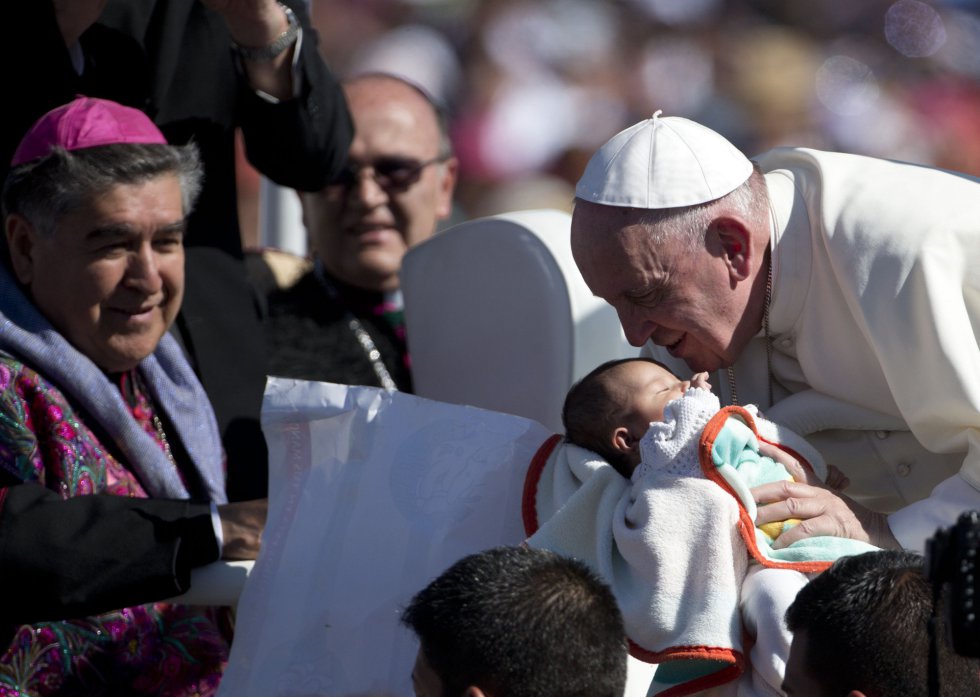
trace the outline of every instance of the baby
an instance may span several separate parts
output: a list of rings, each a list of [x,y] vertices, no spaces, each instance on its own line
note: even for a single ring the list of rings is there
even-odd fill
[[[641,462],[640,444],[653,422],[663,422],[666,405],[683,396],[690,387],[711,391],[707,372],[697,373],[688,380],[682,380],[657,361],[646,358],[629,358],[609,361],[597,367],[573,386],[567,394],[562,413],[566,441],[592,451],[601,456],[626,478],[631,478]],[[800,521],[793,519],[785,521],[776,521],[758,526],[772,541],[785,528]],[[773,461],[768,471],[777,479],[792,479],[791,475]],[[844,476],[834,468],[832,484],[843,484]]]
[[[566,396],[562,414],[566,440],[599,454],[624,476],[629,479],[641,460],[639,444],[653,422],[663,422],[665,405],[682,396],[691,386],[711,391],[707,372],[697,373],[689,380],[681,380],[655,360],[643,358],[627,358],[603,363],[571,387]]]
[[[566,441],[601,456],[632,484],[615,515],[626,515],[616,543],[630,569],[621,604],[639,608],[635,626],[663,626],[669,635],[643,658],[659,664],[657,679],[685,695],[679,684],[721,684],[724,660],[682,661],[691,657],[687,640],[704,634],[698,624],[726,621],[720,603],[699,605],[695,599],[722,593],[738,594],[733,608],[754,640],[751,650],[751,672],[744,676],[754,684],[745,694],[778,694],[790,639],[781,615],[810,574],[830,559],[871,549],[865,544],[841,538],[809,538],[777,550],[772,545],[784,528],[800,521],[775,522],[753,528],[757,510],[750,488],[771,481],[794,479],[774,456],[791,463],[773,443],[788,445],[817,469],[809,475],[811,483],[831,472],[836,487],[846,485],[846,477],[824,466],[820,456],[798,436],[762,418],[753,408],[722,411],[704,372],[684,381],[650,358],[632,358],[603,363],[573,386],[567,394],[562,414]],[[704,561],[705,573],[736,568],[735,574],[703,586],[702,559],[722,560],[719,567]],[[702,464],[702,438],[711,422],[710,459]],[[690,633],[676,632],[678,615],[686,612]],[[696,534],[682,539],[684,531],[715,530],[711,542]],[[577,525],[567,533],[589,537],[595,533]],[[738,523],[726,512],[729,505],[741,509]],[[650,584],[648,591],[637,591],[644,583]],[[640,595],[648,600],[633,602]]]

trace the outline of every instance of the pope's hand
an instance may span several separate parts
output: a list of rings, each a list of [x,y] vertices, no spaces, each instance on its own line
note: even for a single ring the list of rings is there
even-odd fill
[[[790,519],[799,519],[800,523],[786,530],[778,536],[772,545],[774,549],[784,548],[796,541],[815,536],[831,536],[848,538],[866,542],[884,548],[901,548],[891,532],[885,515],[868,509],[844,495],[823,486],[793,481],[780,481],[761,485],[751,490],[758,505],[756,525]]]

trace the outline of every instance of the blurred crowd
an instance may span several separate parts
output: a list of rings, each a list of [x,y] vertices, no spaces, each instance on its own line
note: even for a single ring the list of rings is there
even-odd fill
[[[948,0],[930,3],[915,0],[578,0],[311,0],[313,19],[321,35],[321,52],[340,77],[369,69],[395,72],[419,82],[447,107],[461,170],[454,221],[529,207],[569,208],[572,188],[590,154],[613,133],[655,111],[689,117],[712,127],[750,154],[782,143],[882,156],[980,174],[980,4],[974,0]],[[244,206],[253,206],[259,182],[246,168],[243,177]]]

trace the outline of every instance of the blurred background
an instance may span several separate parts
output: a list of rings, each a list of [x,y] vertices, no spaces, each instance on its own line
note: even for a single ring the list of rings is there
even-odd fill
[[[324,58],[339,77],[367,70],[393,71],[422,85],[447,109],[461,174],[453,222],[530,207],[570,210],[574,184],[594,150],[615,133],[659,109],[666,115],[686,116],[716,129],[749,155],[782,144],[867,154],[927,164],[980,175],[980,0],[652,0],[310,0]],[[247,247],[260,244],[260,179],[241,157],[240,182],[243,233]]]

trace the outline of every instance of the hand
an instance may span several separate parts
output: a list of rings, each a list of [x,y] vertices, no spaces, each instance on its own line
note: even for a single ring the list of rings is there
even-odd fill
[[[226,504],[218,506],[218,511],[221,522],[224,541],[222,552],[222,559],[235,560],[250,560],[256,558],[260,548],[262,535],[267,515],[268,499],[255,500]]]
[[[760,454],[768,457],[783,465],[795,481],[808,483],[815,486],[823,486],[838,492],[842,491],[850,485],[850,480],[840,469],[833,465],[827,464],[827,476],[825,481],[821,482],[817,476],[804,466],[795,458],[786,451],[765,441],[760,440]]]
[[[55,19],[66,46],[70,48],[77,42],[82,33],[96,22],[105,7],[107,0],[53,0],[53,6],[55,14]]]
[[[808,468],[804,467],[799,461],[788,452],[777,446],[759,439],[759,451],[760,455],[770,458],[782,465],[793,478],[793,481],[807,483],[816,486],[822,486],[823,482]]]
[[[765,483],[752,489],[753,496],[759,505],[756,526],[775,521],[798,519],[802,521],[779,535],[772,545],[774,549],[782,549],[799,540],[816,536],[832,536],[848,538],[866,542],[884,548],[900,549],[900,545],[891,532],[885,515],[870,510],[846,496],[823,486],[791,481]]]
[[[701,372],[694,375],[690,380],[690,387],[693,387],[711,390],[711,386],[709,382],[709,377],[707,372]]]
[[[202,4],[220,14],[224,19],[235,42],[242,46],[259,47],[269,45],[287,29],[288,23],[284,12],[274,0],[201,0]]]
[[[289,24],[286,14],[275,0],[200,0],[203,4],[218,13],[223,17],[233,41],[240,46],[258,48],[270,45],[286,31]],[[292,61],[295,49],[295,42],[270,62],[244,60],[243,65],[249,83],[253,88],[280,100],[287,100],[293,96]]]

